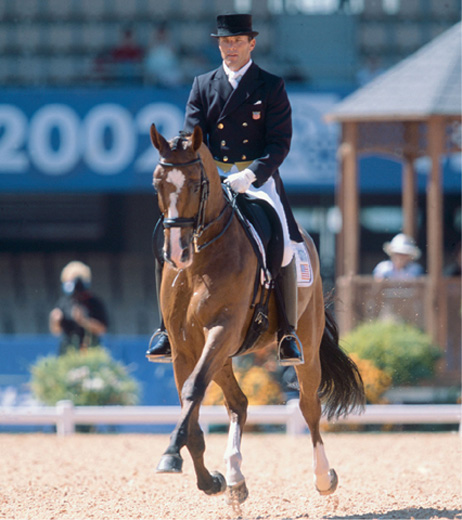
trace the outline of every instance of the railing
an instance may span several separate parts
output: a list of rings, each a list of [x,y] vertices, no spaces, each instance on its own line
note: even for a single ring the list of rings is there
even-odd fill
[[[74,433],[76,424],[96,425],[175,424],[180,416],[181,408],[177,406],[75,406],[69,401],[62,401],[53,407],[0,407],[0,424],[11,425],[56,425],[57,435],[68,435]],[[336,424],[457,424],[462,432],[462,414],[460,405],[367,405],[364,414],[352,415],[338,420]],[[282,425],[286,427],[286,433],[292,435],[300,435],[308,430],[299,408],[298,400],[291,400],[285,405],[263,406],[249,406],[247,424]],[[205,406],[201,408],[200,419],[201,427],[208,432],[210,425],[228,424],[229,420],[225,408],[220,406]],[[327,423],[323,418],[322,423]]]
[[[336,316],[341,334],[344,334],[361,323],[373,320],[391,318],[411,324],[432,335],[443,351],[443,357],[439,365],[438,378],[445,384],[458,384],[461,376],[461,282],[460,278],[442,278],[439,293],[439,310],[437,315],[434,302],[430,300],[429,279],[426,275],[413,280],[399,281],[376,281],[369,275],[341,276],[336,281]],[[430,325],[435,322],[434,316],[438,316],[437,330],[432,332]]]

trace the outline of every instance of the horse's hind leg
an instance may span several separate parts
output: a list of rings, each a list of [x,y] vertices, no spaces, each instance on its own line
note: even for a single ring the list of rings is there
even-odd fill
[[[228,503],[233,505],[242,503],[248,498],[248,492],[245,481],[245,478],[241,471],[241,464],[242,460],[241,449],[241,441],[243,429],[247,415],[248,400],[240,388],[237,382],[233,371],[231,358],[229,359],[221,371],[214,377],[214,381],[220,386],[224,394],[225,402],[228,412],[230,420],[227,448],[225,454],[225,461],[227,469],[226,478],[228,486]]]
[[[337,487],[338,479],[334,469],[330,469],[320,432],[321,405],[317,392],[320,380],[320,367],[319,360],[310,363],[305,356],[305,364],[296,368],[297,373],[300,385],[300,409],[308,425],[310,431],[313,448],[313,463],[314,479],[316,488],[320,494],[325,495],[334,493]]]
[[[321,380],[321,368],[318,345],[320,344],[324,328],[324,308],[322,300],[320,305],[314,306],[314,300],[311,300],[310,307],[299,324],[300,336],[304,345],[305,363],[295,367],[300,387],[300,409],[309,427],[313,448],[313,464],[315,487],[321,495],[328,495],[334,493],[337,487],[338,479],[334,469],[330,469],[320,432],[320,422],[322,411],[318,391]],[[315,309],[320,309],[317,315]]]

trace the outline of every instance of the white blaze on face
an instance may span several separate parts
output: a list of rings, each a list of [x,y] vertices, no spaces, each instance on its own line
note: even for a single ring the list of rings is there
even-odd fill
[[[227,447],[224,457],[227,469],[226,477],[227,485],[232,486],[238,484],[245,480],[241,470],[242,456],[240,451],[241,439],[241,431],[237,421],[230,422]]]
[[[173,169],[169,171],[166,181],[173,185],[175,189],[170,195],[170,198],[168,210],[168,218],[178,218],[178,213],[177,204],[178,200],[178,196],[185,182],[185,175],[179,170]],[[170,243],[171,259],[178,265],[180,261],[182,251],[181,244],[181,232],[180,228],[174,228],[176,227],[170,229]]]

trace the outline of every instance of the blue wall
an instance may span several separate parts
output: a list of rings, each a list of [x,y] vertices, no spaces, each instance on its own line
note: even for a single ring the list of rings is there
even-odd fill
[[[178,405],[179,401],[177,392],[173,377],[172,364],[165,364],[151,363],[145,357],[149,336],[115,336],[107,335],[104,339],[104,344],[114,358],[122,362],[130,367],[132,376],[136,378],[140,384],[141,390],[140,405]],[[0,339],[0,392],[5,391],[7,387],[14,387],[18,393],[16,404],[21,404],[21,400],[27,399],[29,391],[28,385],[30,378],[30,367],[41,357],[56,354],[58,349],[58,339],[50,335],[2,335]]]

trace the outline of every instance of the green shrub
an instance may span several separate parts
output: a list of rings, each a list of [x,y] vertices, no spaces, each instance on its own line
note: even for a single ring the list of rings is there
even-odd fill
[[[369,323],[362,324],[342,338],[342,346],[347,352],[356,354],[362,359],[370,360],[380,369],[386,372],[392,379],[393,385],[412,385],[424,379],[429,379],[434,375],[437,361],[441,355],[440,349],[433,344],[430,337],[415,327],[408,324],[399,323],[388,321],[376,321]]]
[[[31,389],[35,397],[46,405],[54,405],[61,400],[70,400],[76,405],[132,405],[138,402],[139,387],[135,379],[130,376],[127,369],[123,364],[112,359],[109,353],[103,347],[97,347],[82,351],[72,349],[62,356],[50,356],[39,359],[37,363],[31,367]]]

